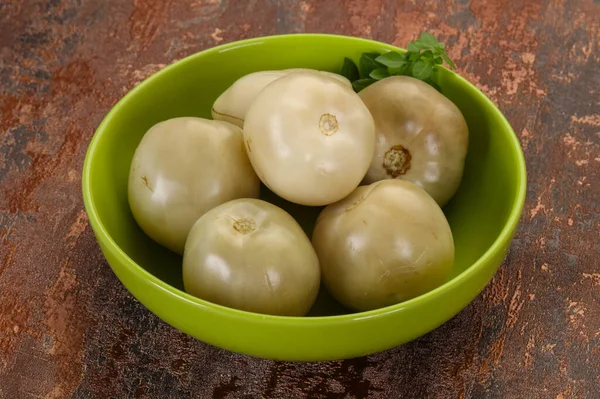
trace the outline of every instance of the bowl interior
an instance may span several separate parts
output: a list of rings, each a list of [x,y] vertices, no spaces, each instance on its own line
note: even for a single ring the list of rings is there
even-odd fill
[[[183,290],[181,271],[181,258],[150,240],[139,228],[133,218],[127,202],[127,183],[129,167],[135,149],[144,134],[152,125],[169,118],[184,116],[210,117],[211,106],[220,93],[238,78],[251,72],[263,70],[303,67],[339,72],[344,56],[357,60],[362,52],[371,51],[385,52],[395,47],[361,39],[320,35],[292,35],[257,39],[219,47],[194,55],[166,68],[134,89],[111,111],[98,130],[94,150],[90,155],[89,190],[89,199],[101,223],[116,245],[139,266],[176,289]],[[468,268],[490,248],[506,224],[519,196],[521,182],[520,155],[509,126],[489,100],[460,77],[446,70],[441,70],[436,79],[444,94],[458,106],[465,117],[469,127],[470,141],[464,176],[458,192],[444,210],[452,229],[456,248],[456,260],[451,279]],[[314,222],[321,208],[304,207],[289,203],[279,198],[263,186],[261,197],[284,208],[296,218],[310,237]],[[332,315],[350,312],[338,304],[323,289],[310,315]]]

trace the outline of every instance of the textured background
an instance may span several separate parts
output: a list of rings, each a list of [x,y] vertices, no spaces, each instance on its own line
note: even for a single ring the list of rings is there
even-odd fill
[[[41,398],[320,397],[359,398],[600,398],[600,51],[600,4],[599,0],[508,0],[320,1],[262,0],[240,1],[47,0],[39,1],[0,0],[0,399]],[[86,149],[94,130],[112,105],[138,82],[171,62],[210,46],[249,37],[288,32],[330,32],[361,36],[404,46],[426,28],[446,43],[461,72],[496,102],[510,120],[521,141],[526,156],[529,175],[528,198],[510,254],[488,288],[459,315],[440,328],[415,342],[369,357],[340,362],[305,364],[278,363],[240,356],[208,346],[174,330],[147,311],[122,287],[102,258],[84,213],[80,192],[80,173]]]

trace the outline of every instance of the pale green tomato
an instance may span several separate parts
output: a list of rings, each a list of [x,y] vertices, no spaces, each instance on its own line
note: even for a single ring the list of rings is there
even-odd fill
[[[168,119],[152,127],[143,137],[136,150],[131,164],[128,185],[128,198],[131,210],[137,223],[146,234],[158,243],[177,253],[182,253],[189,230],[195,221],[211,208],[233,199],[245,197],[258,197],[259,193],[260,183],[247,157],[243,143],[241,129],[229,123],[191,117]]]
[[[267,85],[277,79],[287,74],[287,72],[281,71],[262,71],[248,74],[242,77],[236,81],[218,97],[213,106],[211,111],[213,120],[221,120],[229,122],[241,128],[243,127],[245,115],[250,105],[258,93]]]
[[[236,81],[218,97],[213,106],[211,111],[213,119],[226,121],[236,125],[242,128],[244,123],[245,115],[252,102],[260,91],[269,84],[275,80],[290,73],[299,71],[320,73],[343,83],[351,87],[350,81],[341,75],[325,71],[320,71],[309,69],[297,68],[292,69],[263,71],[247,74]]]
[[[388,179],[366,186],[360,186],[350,195],[341,201],[326,207],[318,217],[312,238],[312,243],[319,257],[323,281],[331,294],[341,303],[351,309],[362,311],[375,309],[402,302],[432,290],[446,281],[453,267],[454,259],[454,245],[451,230],[441,208],[428,194],[412,182],[394,179]]]
[[[414,78],[405,76],[394,76],[379,81],[363,90],[359,94],[373,116],[376,125],[377,141],[371,165],[365,177],[365,183],[394,178],[409,180],[423,188],[442,206],[450,200],[458,189],[463,174],[464,164],[468,146],[468,129],[465,119],[455,104],[428,84]]]
[[[323,74],[311,72],[293,72],[271,83],[260,92],[247,112],[243,132],[248,155],[256,172],[265,185],[282,198],[297,204],[315,206],[330,204],[343,198],[355,189],[364,177],[373,156],[375,141],[375,131],[373,119],[358,95],[348,86]]]
[[[209,211],[196,222],[190,232],[185,248],[183,263],[183,278],[185,290],[192,295],[211,302],[241,310],[274,315],[303,316],[309,311],[316,298],[320,283],[320,271],[318,259],[307,236],[292,216],[280,208],[264,201],[255,199],[239,199],[228,202]]]
[[[323,74],[340,82],[348,86],[348,87],[352,87],[352,85],[350,81],[345,77],[336,73],[325,71],[311,69],[305,68],[289,68],[291,69],[286,69],[282,71],[290,73],[293,72],[315,72]]]

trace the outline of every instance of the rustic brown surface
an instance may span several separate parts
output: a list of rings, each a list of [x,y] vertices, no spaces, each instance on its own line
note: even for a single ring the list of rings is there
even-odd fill
[[[0,0],[0,355],[0,399],[51,398],[313,397],[492,398],[600,398],[600,3],[596,0],[502,0],[348,1],[232,0],[162,1]],[[100,253],[84,213],[80,191],[80,176],[85,150],[95,128],[112,105],[136,83],[172,61],[216,44],[261,35],[291,32],[331,32],[367,37],[404,46],[426,28],[446,42],[462,73],[491,97],[503,110],[522,141],[529,173],[528,199],[509,256],[489,287],[465,310],[441,328],[412,343],[373,356],[341,362],[298,364],[271,362],[238,355],[207,346],[166,325],[132,298],[111,272]]]

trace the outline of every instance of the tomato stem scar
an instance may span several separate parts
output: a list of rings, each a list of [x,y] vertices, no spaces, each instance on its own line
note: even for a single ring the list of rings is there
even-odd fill
[[[384,154],[383,161],[383,166],[389,176],[395,178],[406,173],[410,169],[411,165],[411,161],[412,157],[409,151],[401,145],[394,145]]]
[[[334,134],[339,130],[339,125],[336,116],[328,113],[326,113],[320,116],[319,127],[322,133],[327,136],[330,136]]]
[[[243,218],[241,219],[235,220],[233,227],[235,230],[243,234],[247,234],[256,230],[256,224],[254,220],[252,219],[247,218]]]

